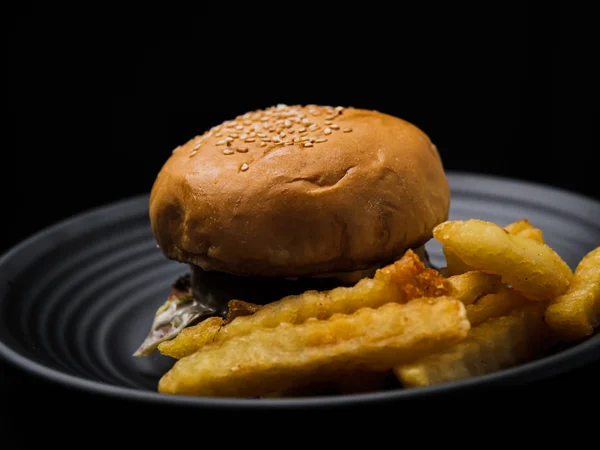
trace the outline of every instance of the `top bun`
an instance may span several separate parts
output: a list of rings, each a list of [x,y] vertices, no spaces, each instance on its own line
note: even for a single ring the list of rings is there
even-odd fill
[[[349,108],[308,105],[304,107],[279,105],[265,110],[248,113],[215,127],[174,150],[156,178],[150,197],[150,216],[153,233],[166,257],[196,265],[206,270],[215,270],[239,275],[297,277],[360,270],[397,258],[404,250],[422,245],[432,237],[432,228],[447,219],[449,204],[449,188],[437,148],[421,130],[404,120],[374,111]]]

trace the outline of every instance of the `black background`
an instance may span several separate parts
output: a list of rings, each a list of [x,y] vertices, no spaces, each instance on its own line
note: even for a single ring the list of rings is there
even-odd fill
[[[594,92],[591,56],[596,49],[582,22],[588,13],[569,7],[531,9],[526,2],[485,3],[478,6],[445,2],[445,6],[399,2],[388,10],[339,4],[327,11],[326,5],[292,4],[260,12],[253,4],[248,11],[224,3],[226,12],[203,4],[203,11],[172,18],[157,9],[152,17],[122,8],[106,11],[27,7],[6,19],[7,39],[5,97],[8,137],[2,148],[2,227],[0,253],[39,229],[91,207],[149,191],[156,174],[174,147],[209,127],[244,112],[278,103],[314,103],[372,108],[405,118],[421,127],[440,148],[446,168],[532,180],[599,198],[593,119],[598,112],[589,106]],[[73,394],[35,381],[2,365],[1,404],[16,423],[40,423],[58,404],[72,412],[68,420],[83,419],[106,405],[113,417],[119,412],[127,415],[126,424],[141,416],[151,422],[147,409]],[[525,404],[534,396],[544,398],[544,392],[553,391],[563,400],[588,396],[592,370],[581,370],[556,379],[508,392],[487,393],[489,401]]]

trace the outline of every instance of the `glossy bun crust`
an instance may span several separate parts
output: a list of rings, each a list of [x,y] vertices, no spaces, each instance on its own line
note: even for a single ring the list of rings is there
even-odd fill
[[[447,219],[450,198],[448,184],[437,149],[420,129],[401,119],[377,112],[351,108],[336,108],[316,106],[291,107],[280,106],[246,114],[216,127],[177,148],[158,174],[150,196],[150,216],[153,232],[160,247],[168,258],[194,264],[206,270],[214,270],[240,275],[296,277],[359,270],[396,258],[407,248],[419,246],[431,238],[434,226]]]

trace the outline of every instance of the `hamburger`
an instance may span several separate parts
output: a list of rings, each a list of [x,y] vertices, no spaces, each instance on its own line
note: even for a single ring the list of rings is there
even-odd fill
[[[280,105],[242,115],[214,127],[175,149],[158,174],[151,191],[149,209],[152,231],[159,247],[167,258],[187,264],[190,272],[176,281],[167,300],[157,312],[149,334],[134,355],[149,355],[163,341],[174,338],[184,328],[214,315],[227,316],[229,301],[234,300],[264,304],[311,289],[322,290],[355,283],[361,278],[372,275],[376,269],[397,259],[408,249],[413,249],[425,260],[423,246],[432,236],[433,227],[447,219],[450,199],[449,186],[437,148],[422,130],[405,120],[375,111],[344,107]]]

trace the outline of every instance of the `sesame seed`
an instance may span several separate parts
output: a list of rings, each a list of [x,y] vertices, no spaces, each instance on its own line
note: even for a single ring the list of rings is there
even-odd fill
[[[268,136],[264,133],[257,133],[257,136],[261,138],[265,138]]]
[[[306,125],[310,125],[312,122],[307,118],[303,118],[301,121],[302,124]]]
[[[266,142],[262,142],[260,145],[260,147],[264,147],[268,145],[267,144]]]
[[[319,138],[314,142],[318,143],[322,143],[327,141],[327,138]]]
[[[337,114],[333,114],[326,117],[327,120],[332,120],[336,118],[337,116]]]
[[[294,142],[292,141],[288,141],[284,143],[287,145],[294,145]]]
[[[204,143],[203,141],[199,141],[194,144],[192,148],[195,150],[196,150]]]
[[[244,163],[240,168],[241,171],[247,171],[249,168],[248,164]]]
[[[314,142],[313,143],[317,140],[317,137],[315,136],[310,136],[309,138],[310,142]]]
[[[292,122],[290,120],[286,120],[284,121],[284,125],[286,128],[290,128],[292,126]]]
[[[234,139],[231,137],[227,137],[224,139],[228,142],[232,142]]]
[[[296,143],[300,141],[300,138],[296,137],[294,139],[293,137],[293,142]]]
[[[218,132],[216,133],[215,134],[216,137],[220,137],[223,135],[219,132]]]
[[[234,139],[239,137],[240,136],[236,133],[232,133],[229,135],[231,138],[235,138]]]
[[[326,125],[331,125],[333,123],[332,120],[325,120],[324,123]]]
[[[261,116],[260,121],[265,122],[269,121],[269,117],[262,117]]]
[[[305,147],[313,147],[313,143],[311,142],[304,142],[303,145]]]
[[[317,130],[320,127],[316,124],[313,124],[308,127],[308,130],[313,131]]]
[[[303,136],[302,138],[301,136],[301,141],[308,141],[311,139],[307,136]]]
[[[352,132],[352,128],[344,128],[343,131],[345,133],[347,133]]]
[[[331,128],[333,130],[339,130],[340,127],[339,126],[335,124],[332,124],[328,127]]]
[[[281,138],[278,136],[274,136],[272,140],[273,140],[273,142],[279,143],[281,142]]]
[[[190,158],[194,156],[198,153],[195,149],[194,151],[192,151],[189,155]]]
[[[303,133],[307,131],[308,130],[304,127],[302,127],[298,129],[298,131],[299,133]]]
[[[254,138],[248,138],[244,140],[246,141],[245,142],[251,143],[249,142],[255,142],[256,139]]]
[[[249,136],[248,135],[247,133],[243,133],[240,135],[240,139],[245,139]]]
[[[216,145],[224,145],[228,142],[225,140],[220,140],[216,142]]]
[[[175,149],[173,149],[172,153],[174,153],[178,151],[181,147],[182,146],[180,146],[176,147]]]
[[[250,120],[245,120],[244,119],[243,124],[248,126],[252,125],[252,121]]]
[[[325,135],[329,135],[333,133],[332,132],[331,128],[328,127],[324,129],[324,133]]]
[[[254,131],[253,131],[249,133],[249,137],[254,137],[258,134]]]
[[[237,125],[235,128],[235,129],[240,131],[243,130],[244,127],[241,125]]]
[[[283,138],[284,136],[285,138],[286,134],[284,131],[280,131],[282,132],[279,132],[279,136]]]
[[[248,152],[248,148],[246,147],[240,147],[236,148],[237,152],[241,153],[245,153]]]
[[[341,106],[337,106],[336,108],[335,106],[335,111],[338,111],[336,112],[341,113],[344,109],[345,108]]]
[[[228,155],[230,155],[234,153],[233,149],[227,148],[223,150],[223,154]]]
[[[271,142],[271,138],[265,137],[267,138],[261,138],[261,141],[266,142]]]

